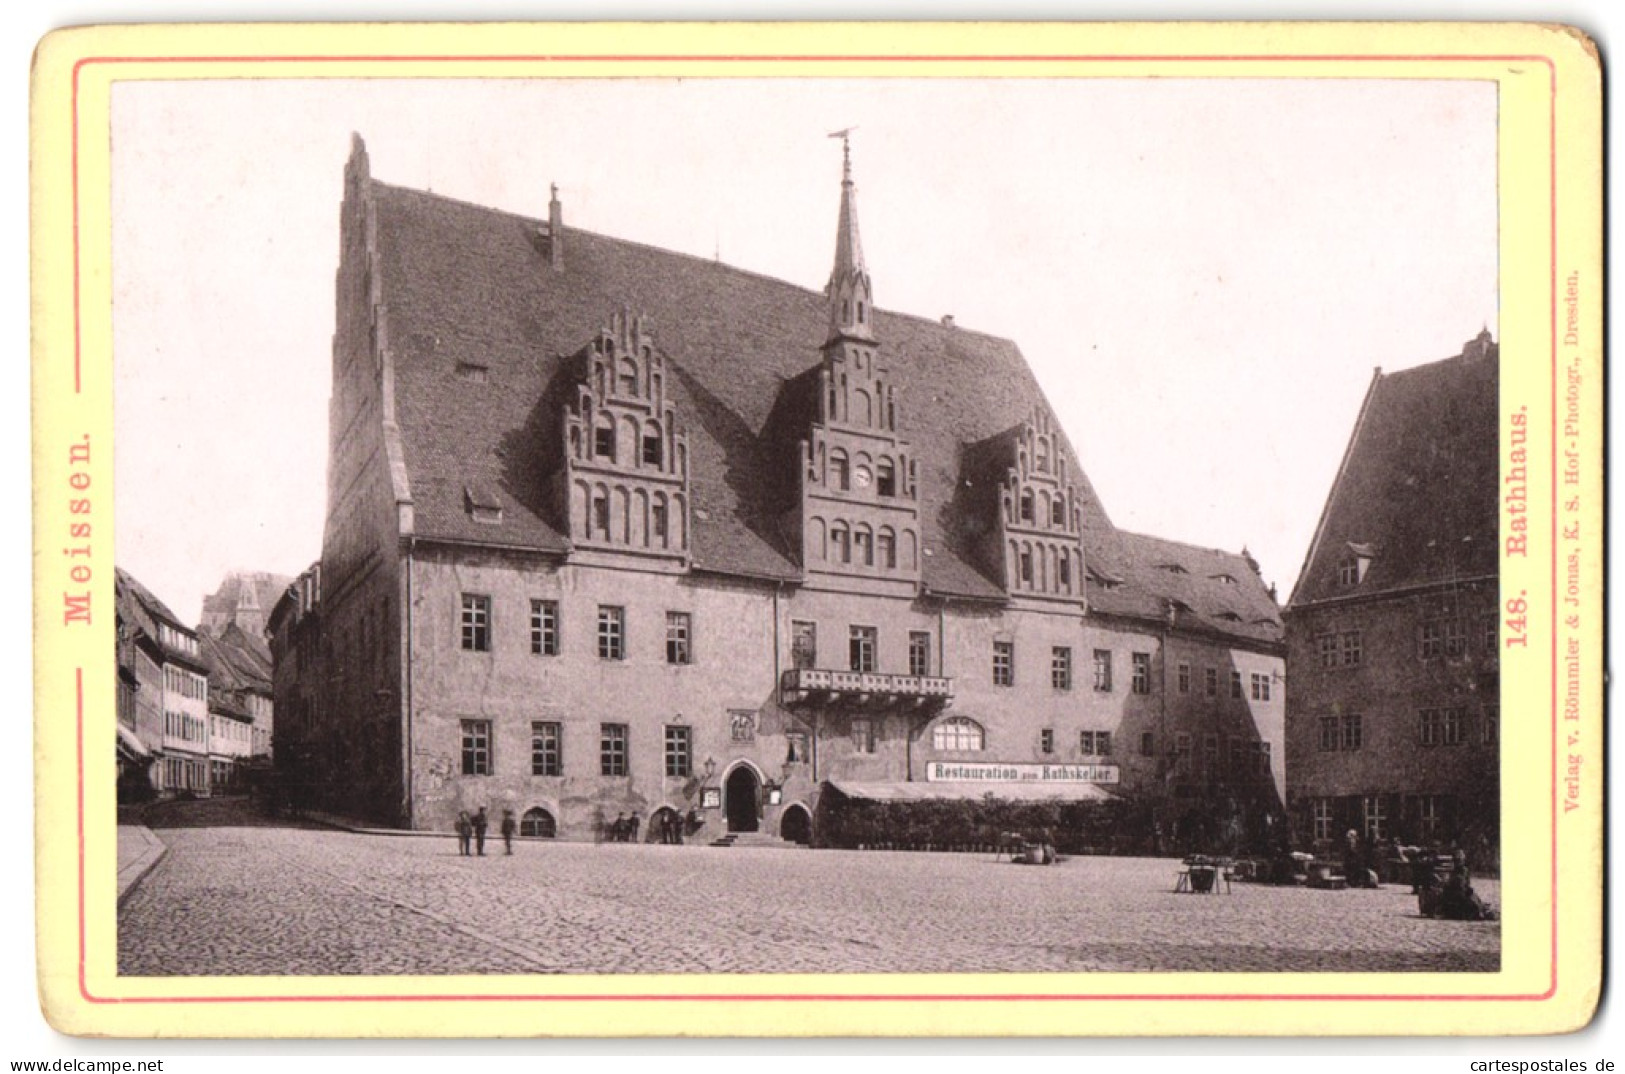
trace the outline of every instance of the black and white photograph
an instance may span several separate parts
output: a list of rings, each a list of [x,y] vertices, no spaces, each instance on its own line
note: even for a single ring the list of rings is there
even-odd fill
[[[609,974],[1494,973],[1502,968],[1501,604],[1498,85],[1469,79],[1071,78],[274,79],[131,81],[112,88],[110,203],[117,587],[118,974],[122,977]]]

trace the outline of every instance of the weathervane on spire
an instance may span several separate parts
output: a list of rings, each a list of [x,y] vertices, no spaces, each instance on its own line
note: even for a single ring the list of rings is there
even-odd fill
[[[859,127],[853,126],[841,130],[829,133],[828,137],[843,139],[843,182],[848,184],[851,180],[850,134]]]

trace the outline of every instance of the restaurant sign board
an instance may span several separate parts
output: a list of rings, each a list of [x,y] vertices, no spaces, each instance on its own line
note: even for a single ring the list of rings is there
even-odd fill
[[[1115,765],[1091,764],[1055,764],[933,761],[928,764],[925,775],[928,782],[983,783],[1006,783],[1013,782],[1047,784],[1066,783],[1118,784],[1119,768]]]

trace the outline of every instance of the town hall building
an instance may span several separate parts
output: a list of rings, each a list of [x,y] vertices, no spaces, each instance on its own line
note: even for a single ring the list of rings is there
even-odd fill
[[[1277,824],[1283,804],[1284,643],[1278,607],[1250,557],[1117,530],[1014,342],[881,308],[862,249],[849,156],[840,183],[833,269],[823,293],[717,263],[568,227],[556,187],[545,219],[531,219],[373,180],[359,137],[345,172],[333,361],[327,513],[321,558],[271,610],[280,770],[305,805],[400,827],[449,830],[460,811],[513,809],[526,835],[596,838],[620,815],[683,820],[691,839],[752,831],[817,843],[820,800],[1036,797],[1128,803],[1169,839],[1194,844]]]

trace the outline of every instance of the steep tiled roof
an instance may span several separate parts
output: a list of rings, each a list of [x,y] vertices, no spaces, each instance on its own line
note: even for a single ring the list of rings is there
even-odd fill
[[[1498,346],[1485,334],[1470,342],[1460,356],[1391,374],[1374,377],[1289,606],[1495,574],[1498,568]],[[1339,566],[1360,556],[1370,557],[1363,576],[1354,586],[1339,583]]]
[[[165,659],[184,663],[199,670],[206,668],[201,657],[165,644],[158,627],[160,621],[188,634],[193,632],[183,624],[177,615],[143,584],[126,570],[115,567],[115,602],[119,613],[133,630],[144,636],[149,644]]]
[[[721,264],[566,227],[550,238],[536,221],[370,180],[399,423],[418,536],[565,551],[570,546],[556,477],[562,468],[561,414],[574,391],[574,356],[623,308],[645,315],[672,371],[668,391],[690,442],[694,569],[792,581],[800,576],[794,528],[784,521],[797,502],[797,443],[808,431],[812,403],[807,373],[819,364],[829,316],[823,294]],[[1005,594],[975,550],[989,519],[973,508],[987,497],[961,456],[966,447],[1009,432],[1046,403],[1017,345],[1007,340],[898,313],[873,311],[880,360],[897,385],[899,429],[919,463],[925,588],[941,595],[997,600]],[[1070,446],[1064,444],[1081,497],[1086,555],[1136,563],[1133,538],[1123,545]],[[465,499],[470,486],[502,506],[499,524],[474,520]],[[549,267],[548,242],[562,242],[562,265]]]
[[[1140,618],[1161,618],[1176,628],[1241,637],[1261,642],[1278,642],[1283,638],[1280,611],[1251,560],[1244,555],[1118,530],[1113,539],[1096,542],[1087,561],[1089,607],[1098,612]]]

